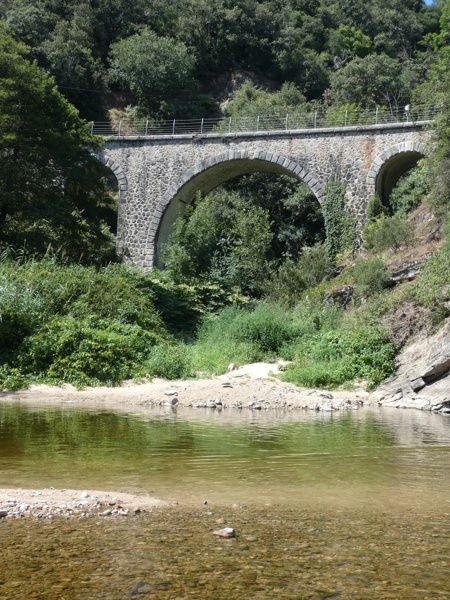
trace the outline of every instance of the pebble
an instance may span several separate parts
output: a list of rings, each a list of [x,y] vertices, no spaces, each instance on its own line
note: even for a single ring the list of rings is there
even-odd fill
[[[233,528],[227,527],[220,530],[213,531],[213,535],[224,538],[234,538],[235,536],[235,531]]]

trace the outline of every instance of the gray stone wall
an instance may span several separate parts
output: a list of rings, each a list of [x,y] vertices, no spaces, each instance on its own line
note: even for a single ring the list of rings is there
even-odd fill
[[[158,238],[165,240],[175,213],[174,206],[181,202],[185,204],[191,202],[197,188],[206,193],[226,180],[242,174],[258,171],[267,171],[290,175],[305,182],[321,202],[327,182],[334,172],[347,182],[346,198],[358,219],[359,227],[363,226],[367,201],[374,194],[378,173],[392,157],[403,153],[424,154],[429,133],[423,129],[422,124],[407,123],[399,125],[390,125],[333,129],[237,134],[210,134],[202,136],[159,136],[144,138],[112,138],[106,141],[100,158],[117,175],[120,191],[118,225],[118,246],[125,251],[126,259],[145,269],[149,269],[154,265]]]

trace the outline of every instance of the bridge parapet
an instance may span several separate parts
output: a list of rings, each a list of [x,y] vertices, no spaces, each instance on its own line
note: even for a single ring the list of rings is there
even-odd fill
[[[355,127],[380,126],[404,123],[421,123],[434,120],[441,111],[441,106],[433,105],[418,105],[389,110],[384,107],[373,110],[367,110],[351,108],[338,110],[332,109],[275,116],[258,115],[254,117],[241,117],[193,119],[189,120],[175,119],[162,121],[148,120],[125,119],[112,122],[91,122],[91,133],[108,137],[140,137],[151,138],[155,136],[184,136],[236,134],[255,132],[282,132],[289,133],[304,130],[330,130]]]

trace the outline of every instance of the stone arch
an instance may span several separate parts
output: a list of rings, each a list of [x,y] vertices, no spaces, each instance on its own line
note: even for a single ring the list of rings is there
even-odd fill
[[[121,167],[115,163],[112,159],[107,157],[100,153],[94,153],[94,156],[114,173],[118,182],[119,188],[119,193],[127,191],[128,185],[127,179]]]
[[[124,239],[125,233],[125,216],[126,193],[128,189],[128,181],[121,167],[110,158],[107,157],[101,153],[93,153],[95,157],[107,167],[115,176],[118,183],[119,194],[118,205],[117,222],[116,249],[118,254],[124,254],[126,250]]]
[[[416,164],[419,159],[424,157],[426,153],[426,148],[424,143],[411,141],[393,145],[376,157],[371,164],[367,177],[367,184],[372,193],[377,193],[383,202],[387,203],[392,190],[402,175]]]
[[[322,186],[314,176],[295,162],[284,155],[261,151],[251,153],[247,151],[235,151],[231,150],[198,162],[186,171],[174,181],[164,195],[155,211],[149,228],[146,242],[145,259],[145,265],[155,265],[157,261],[159,248],[167,238],[170,227],[176,215],[176,206],[180,203],[187,204],[191,203],[197,190],[201,191],[206,194],[225,181],[243,175],[260,171],[271,172],[290,176],[302,181],[309,187],[321,205],[324,192]]]

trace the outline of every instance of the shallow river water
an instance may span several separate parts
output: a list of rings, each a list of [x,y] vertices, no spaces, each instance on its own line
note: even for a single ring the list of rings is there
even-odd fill
[[[67,406],[31,407],[0,403],[0,487],[100,489],[151,494],[169,501],[168,507],[120,519],[91,518],[79,520],[34,521],[30,519],[0,521],[0,598],[200,598],[355,598],[379,598],[418,599],[450,597],[450,418],[417,411],[370,408],[342,413],[226,411],[151,409],[138,411],[83,409]],[[236,538],[228,540],[213,537],[212,531],[228,525],[236,529]]]

